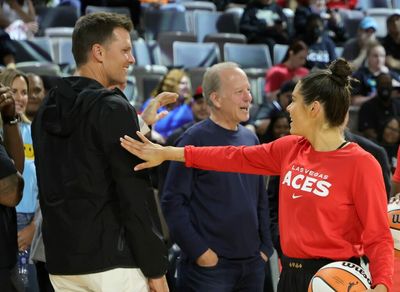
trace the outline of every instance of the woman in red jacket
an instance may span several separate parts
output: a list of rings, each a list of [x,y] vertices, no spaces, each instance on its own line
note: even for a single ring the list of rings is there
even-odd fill
[[[185,162],[186,166],[219,171],[239,172],[266,175],[280,175],[279,220],[280,237],[283,256],[278,291],[306,291],[310,280],[319,268],[332,261],[344,260],[360,263],[360,257],[366,255],[370,261],[369,268],[371,273],[373,291],[388,291],[392,288],[393,274],[393,240],[390,233],[387,217],[387,205],[385,188],[380,167],[375,159],[356,144],[345,141],[343,134],[343,126],[350,102],[350,80],[351,70],[347,61],[340,59],[333,62],[328,69],[312,73],[299,81],[293,93],[292,103],[287,108],[291,118],[290,131],[292,135],[286,136],[269,143],[256,146],[194,147],[188,145],[184,148],[164,147],[151,143],[142,135],[138,133],[143,143],[126,136],[120,141],[123,147],[146,161],[136,166],[135,170],[154,166],[165,160],[173,160]],[[243,110],[239,104],[237,111]]]

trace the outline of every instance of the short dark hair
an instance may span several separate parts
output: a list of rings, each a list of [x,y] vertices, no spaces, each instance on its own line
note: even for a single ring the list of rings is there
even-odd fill
[[[386,19],[386,23],[388,27],[389,25],[389,24],[395,21],[400,18],[400,14],[396,13],[395,13],[391,15]]]
[[[129,32],[133,29],[133,25],[130,19],[124,15],[105,12],[99,12],[82,16],[75,25],[72,37],[72,51],[77,67],[81,66],[87,62],[88,54],[94,44],[99,44],[103,45],[112,38],[114,29],[120,27],[125,29]]]
[[[289,54],[291,50],[294,54],[300,53],[299,52],[304,50],[306,51],[308,50],[308,46],[307,45],[304,41],[300,40],[295,40],[290,44],[284,57],[281,63],[282,63],[286,62],[289,58]]]
[[[315,101],[319,101],[324,107],[327,120],[332,127],[339,126],[343,124],[350,105],[351,91],[352,71],[349,63],[344,58],[339,58],[331,63],[328,69],[314,72],[303,78],[300,82],[300,91],[304,98],[304,103],[308,105]]]

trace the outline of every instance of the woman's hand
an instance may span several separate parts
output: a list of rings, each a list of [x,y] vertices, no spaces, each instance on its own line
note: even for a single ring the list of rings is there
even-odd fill
[[[153,143],[146,138],[141,132],[136,132],[141,141],[136,140],[127,135],[122,138],[120,138],[121,146],[131,153],[135,155],[146,162],[139,164],[134,167],[135,172],[136,171],[156,166],[162,163],[165,159],[163,155],[163,146]]]
[[[183,162],[185,162],[184,149],[183,147],[172,147],[170,146],[166,147],[153,143],[146,138],[142,133],[136,132],[141,141],[132,138],[126,135],[122,138],[120,138],[121,146],[146,162],[139,164],[134,167],[134,170],[137,171],[148,168],[160,165],[163,161],[168,160]]]

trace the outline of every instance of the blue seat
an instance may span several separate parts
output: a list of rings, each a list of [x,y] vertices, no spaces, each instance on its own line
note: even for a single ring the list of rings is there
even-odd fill
[[[224,47],[225,43],[237,43],[244,44],[248,41],[245,35],[237,33],[217,33],[213,34],[205,35],[204,42],[213,42],[218,44],[220,50],[221,56],[221,61],[225,60],[223,52],[224,52]]]
[[[195,11],[193,15],[194,30],[194,34],[197,36],[197,40],[198,42],[202,42],[205,36],[209,34],[218,33],[217,24],[220,17],[222,13],[221,12],[203,11]]]
[[[186,32],[181,32],[177,31],[179,32],[163,32],[159,33],[157,42],[160,50],[160,64],[166,66],[171,66],[173,63],[173,42],[177,41],[190,42],[196,42],[197,40],[196,36],[192,33]]]
[[[272,67],[272,63],[268,47],[267,45],[259,44],[245,44],[229,43],[224,44],[224,51],[225,61],[229,61],[234,62],[240,65],[243,69],[250,68],[258,68],[267,69]]]
[[[284,44],[275,44],[273,47],[273,64],[276,65],[282,63],[282,61],[286,54],[289,46]]]
[[[157,39],[158,33],[162,32],[171,31],[177,31],[188,32],[188,27],[185,15],[185,12],[179,11],[170,10],[166,10],[146,9],[143,14],[143,28],[145,32],[145,40],[152,40]]]
[[[220,53],[218,45],[215,43],[204,43],[182,42],[177,41],[173,43],[173,65],[176,67],[190,68],[201,67],[208,67],[220,62]]]
[[[79,16],[78,12],[76,8],[72,6],[60,6],[56,7],[46,7],[37,9],[37,14],[39,17],[39,27],[40,31],[39,31],[38,35],[43,35],[46,28],[53,27],[74,27],[77,20]]]

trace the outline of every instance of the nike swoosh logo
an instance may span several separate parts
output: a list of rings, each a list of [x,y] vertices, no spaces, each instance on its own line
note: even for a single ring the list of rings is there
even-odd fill
[[[292,194],[292,198],[295,199],[302,197],[302,195],[298,195]]]

